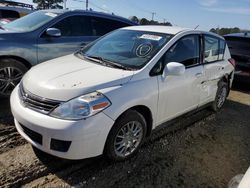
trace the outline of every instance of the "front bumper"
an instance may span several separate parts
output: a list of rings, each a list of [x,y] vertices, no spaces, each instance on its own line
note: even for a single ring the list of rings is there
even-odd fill
[[[112,119],[103,113],[100,113],[92,117],[85,119],[86,120],[74,121],[62,120],[48,116],[24,107],[21,103],[18,92],[18,87],[16,87],[12,93],[11,98],[11,110],[15,120],[15,125],[19,133],[30,143],[37,148],[45,152],[55,156],[67,159],[81,159],[98,156],[102,154],[104,149],[105,144],[108,134],[114,123]],[[69,147],[65,149],[54,149],[65,143],[69,145]],[[55,141],[57,141],[57,145],[55,148]],[[60,142],[58,145],[58,141]]]

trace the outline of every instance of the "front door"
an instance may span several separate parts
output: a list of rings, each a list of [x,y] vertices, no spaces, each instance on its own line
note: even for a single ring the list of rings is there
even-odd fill
[[[61,32],[61,37],[51,37],[46,35],[46,30],[37,40],[37,44],[38,63],[44,62],[44,61],[65,55],[67,55],[75,52],[82,47],[88,43],[98,38],[97,36],[93,36],[92,30],[89,17],[85,16],[75,15],[74,16],[70,16],[63,19],[52,26],[49,28],[56,28],[60,30]]]
[[[184,37],[179,40],[166,52],[161,61],[163,62],[163,67],[170,62],[178,62],[184,64],[186,68],[186,70],[184,74],[180,76],[167,76],[163,79],[162,75],[158,75],[159,91],[158,114],[158,124],[162,123],[178,116],[193,109],[197,108],[199,103],[200,97],[201,84],[204,79],[204,75],[203,66],[199,63],[201,63],[200,54],[200,35],[189,35]]]

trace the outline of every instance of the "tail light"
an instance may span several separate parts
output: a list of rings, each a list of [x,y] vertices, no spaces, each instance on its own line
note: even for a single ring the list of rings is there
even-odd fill
[[[236,63],[234,59],[232,58],[228,59],[228,60],[233,66],[234,68],[236,65]]]

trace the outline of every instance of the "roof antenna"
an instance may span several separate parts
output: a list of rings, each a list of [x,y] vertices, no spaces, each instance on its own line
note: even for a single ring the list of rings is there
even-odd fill
[[[195,30],[200,26],[198,25],[193,29]]]

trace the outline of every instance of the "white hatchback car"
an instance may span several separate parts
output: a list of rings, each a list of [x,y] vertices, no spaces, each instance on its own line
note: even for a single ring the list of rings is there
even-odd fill
[[[174,27],[158,26],[135,26],[117,30],[97,40],[74,54],[48,61],[32,68],[24,77],[20,85],[16,87],[11,96],[11,106],[15,121],[16,128],[21,135],[36,148],[52,155],[68,159],[82,159],[97,156],[104,153],[113,160],[123,160],[129,158],[137,152],[145,137],[149,136],[152,130],[165,122],[210,103],[216,112],[223,106],[232,84],[234,72],[234,63],[224,39],[217,35],[211,33]]]

